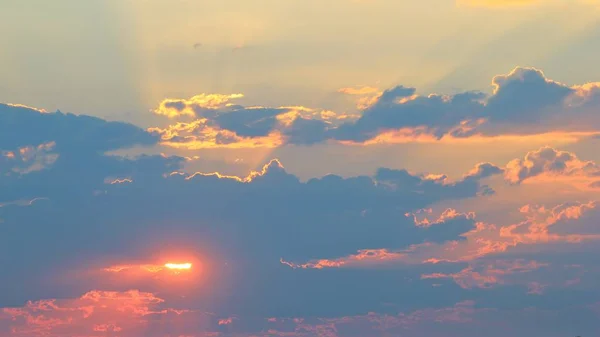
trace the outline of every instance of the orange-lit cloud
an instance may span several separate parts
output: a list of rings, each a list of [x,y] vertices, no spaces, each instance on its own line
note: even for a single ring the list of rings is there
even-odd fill
[[[547,208],[543,206],[531,205],[523,206],[520,211],[528,219],[520,223],[514,224],[501,228],[500,235],[503,238],[510,238],[515,243],[525,244],[540,243],[561,242],[576,243],[589,240],[600,240],[600,232],[597,234],[580,234],[575,231],[559,234],[551,231],[561,225],[564,226],[568,225],[570,221],[575,221],[581,218],[588,213],[598,209],[598,202],[588,202],[588,203],[569,205],[560,205],[553,208]]]
[[[128,178],[111,178],[109,177],[104,180],[105,184],[115,185],[116,184],[123,184],[132,183],[133,181],[132,179]]]
[[[163,115],[169,118],[174,118],[182,116],[195,117],[201,114],[203,109],[210,110],[214,110],[229,106],[231,100],[244,97],[244,94],[207,94],[203,93],[187,99],[179,99],[167,98],[160,103],[158,108],[154,110],[154,113],[158,115]]]
[[[180,122],[163,128],[155,127],[147,129],[148,131],[159,135],[161,139],[161,144],[169,147],[193,150],[209,148],[256,148],[261,147],[272,148],[280,146],[284,143],[284,137],[277,131],[273,131],[270,135],[259,137],[248,137],[240,136],[236,133],[232,131],[221,129],[216,126],[211,126],[207,118],[202,118],[189,123]]]
[[[176,263],[154,264],[137,264],[117,265],[104,268],[103,267],[103,271],[111,273],[127,273],[144,272],[153,274],[157,273],[166,272],[171,272],[178,273],[184,271],[188,271],[192,269],[192,263],[186,263]]]
[[[318,259],[303,263],[292,263],[282,259],[281,262],[293,268],[311,269],[340,268],[364,268],[400,264],[408,265],[415,264],[435,264],[443,262],[471,262],[485,257],[494,256],[519,248],[534,246],[551,250],[553,244],[576,244],[600,241],[600,231],[589,232],[595,221],[594,214],[597,214],[597,202],[569,204],[551,208],[527,205],[520,210],[526,220],[518,223],[501,226],[481,222],[477,222],[475,228],[461,235],[465,239],[461,241],[451,241],[441,244],[428,242],[412,245],[405,249],[390,250],[386,249],[378,249],[362,250],[355,254],[335,259]],[[406,214],[414,217],[415,226],[432,226],[450,216],[466,216],[453,210],[445,210],[437,221],[426,220],[418,220],[415,214]],[[490,274],[475,273],[467,268],[461,273],[443,276],[449,278],[466,279],[467,276],[491,283]],[[469,213],[465,215],[474,219],[475,213]]]
[[[345,145],[364,145],[364,146],[381,144],[434,143],[461,144],[480,143],[505,143],[510,142],[527,143],[532,142],[536,143],[545,142],[558,142],[566,144],[573,143],[599,136],[600,132],[591,131],[589,132],[553,132],[534,134],[512,134],[508,133],[500,135],[489,135],[477,134],[467,137],[458,137],[450,135],[445,135],[441,137],[437,137],[432,131],[424,127],[419,127],[415,128],[406,128],[395,130],[385,131],[370,139],[363,142],[350,141],[346,140],[338,142]]]
[[[218,321],[218,325],[229,325],[233,324],[233,323],[236,318],[237,317],[229,317],[227,318],[221,319]]]
[[[23,108],[31,110],[34,110],[40,113],[46,113],[48,112],[44,109],[32,107],[22,104],[3,103],[0,103],[12,107],[19,108]]]
[[[198,118],[190,122],[179,122],[163,127],[150,127],[147,131],[160,136],[161,144],[169,147],[189,149],[191,150],[209,148],[271,148],[278,147],[286,143],[296,133],[298,121],[308,123],[314,122],[323,127],[333,127],[345,122],[357,119],[358,115],[336,113],[332,111],[313,109],[301,106],[284,106],[271,109],[257,106],[251,107],[232,106],[231,108],[223,108],[210,114],[195,113]],[[252,128],[254,124],[267,123],[271,124],[270,129],[266,134],[262,128],[260,134],[248,135],[244,134],[245,128]],[[222,124],[231,125],[230,120],[244,118],[244,114],[253,115],[250,119],[242,125],[235,123],[235,127],[225,128]],[[260,116],[261,111],[268,111],[266,116]],[[310,136],[301,134],[301,137]]]
[[[379,88],[368,86],[360,86],[356,87],[350,87],[340,88],[337,92],[348,95],[358,96],[357,103],[357,109],[363,110],[368,108],[377,102],[383,92]]]
[[[264,165],[260,171],[252,171],[245,177],[232,176],[228,175],[223,175],[217,172],[211,173],[203,173],[197,172],[193,174],[186,177],[186,180],[190,180],[199,177],[215,177],[219,179],[229,179],[244,183],[248,183],[252,182],[255,178],[263,176],[271,169],[276,169],[283,170],[284,168],[281,162],[277,159],[272,159],[268,163]]]
[[[216,325],[215,319],[209,314],[182,309],[175,309],[167,307],[164,300],[151,293],[134,290],[122,292],[93,290],[78,298],[70,299],[55,299],[35,301],[30,301],[24,307],[6,308],[0,309],[0,332],[4,326],[9,333],[3,337],[33,337],[42,336],[63,337],[86,336],[94,337],[111,336],[145,337],[152,336],[160,337],[173,334],[195,334],[210,330]]]
[[[369,94],[380,93],[379,89],[375,87],[365,86],[362,86],[358,87],[349,87],[341,88],[337,91],[344,94],[353,95],[365,95]]]
[[[527,205],[521,208],[521,214],[527,219],[518,223],[500,226],[478,222],[476,228],[464,234],[465,240],[438,245],[430,245],[426,247],[420,247],[412,257],[428,263],[451,262],[467,262],[486,257],[529,247],[536,246],[538,251],[542,249],[551,250],[554,244],[567,244],[576,245],[587,242],[595,242],[600,240],[600,234],[590,232],[589,228],[595,222],[594,217],[597,213],[597,202],[577,203],[570,205],[561,205],[551,208]]]
[[[370,266],[397,260],[403,257],[403,253],[389,251],[386,249],[367,249],[365,250],[360,250],[357,254],[342,258],[332,260],[324,259],[316,260],[302,264],[298,264],[286,261],[284,259],[280,259],[281,263],[295,269],[299,268],[302,269],[319,269],[330,268],[351,267]]]
[[[163,337],[167,336],[206,337],[225,336],[222,329],[231,327],[239,317],[233,316],[219,319],[213,314],[194,310],[173,308],[164,300],[151,293],[134,290],[123,292],[114,292],[93,290],[78,298],[31,301],[22,307],[0,308],[0,331],[5,331],[4,337],[82,337],[126,336],[131,337]],[[367,335],[380,336],[381,332],[426,326],[432,323],[441,324],[464,324],[473,322],[478,314],[489,312],[487,308],[476,308],[474,301],[464,301],[448,307],[426,308],[405,313],[401,312],[393,315],[370,312],[362,315],[320,318],[273,318],[247,320],[262,329],[261,336],[286,336],[290,337],[337,336],[338,329],[351,327],[362,330]],[[236,330],[233,335],[243,337],[257,336],[252,331]]]
[[[585,161],[578,158],[575,154],[564,151],[559,151],[549,147],[545,147],[538,150],[527,153],[523,159],[516,159],[511,161],[506,165],[505,174],[506,180],[512,183],[533,182],[555,182],[558,180],[567,181],[584,189],[596,188],[595,183],[600,182],[600,166],[592,161]]]
[[[404,214],[409,217],[413,217],[414,222],[416,226],[425,227],[430,227],[435,225],[442,224],[446,221],[452,219],[463,216],[467,218],[467,219],[471,219],[475,218],[475,213],[472,212],[465,214],[460,213],[454,209],[449,208],[442,212],[442,213],[438,218],[434,220],[430,220],[426,217],[421,220],[418,219],[418,213],[410,213]],[[429,214],[432,210],[424,210]]]

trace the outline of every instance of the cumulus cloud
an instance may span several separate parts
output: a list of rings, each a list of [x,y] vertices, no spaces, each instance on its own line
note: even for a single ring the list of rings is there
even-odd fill
[[[595,184],[600,180],[600,166],[592,161],[585,161],[578,158],[575,154],[564,151],[560,151],[549,147],[545,147],[538,150],[527,153],[523,159],[515,159],[506,164],[505,175],[506,180],[512,183],[518,184],[529,180],[552,179],[567,179],[576,183],[581,180],[584,187],[594,188]]]

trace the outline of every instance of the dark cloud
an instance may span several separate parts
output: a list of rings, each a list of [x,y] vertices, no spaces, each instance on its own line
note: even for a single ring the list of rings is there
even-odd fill
[[[151,145],[157,142],[157,138],[137,126],[120,122],[110,122],[94,117],[82,115],[67,114],[59,112],[47,113],[25,107],[0,104],[0,149],[7,150],[13,150],[28,146],[36,146],[47,143],[54,142],[56,146],[56,150],[60,152],[76,152],[85,153],[102,152],[129,147],[136,145]]]
[[[298,117],[292,122],[291,126],[284,130],[284,134],[287,138],[288,142],[292,144],[309,145],[320,143],[326,141],[328,138],[328,134],[329,124],[323,121],[316,119],[309,119]]]
[[[486,114],[491,123],[498,122],[504,122],[515,124],[522,122],[528,123],[545,122],[547,117],[552,114],[560,113],[560,111],[548,111],[545,109],[552,109],[556,110],[562,108],[562,104],[569,95],[573,94],[575,90],[563,84],[547,79],[542,71],[532,68],[517,68],[508,74],[496,76],[492,82],[495,89],[493,95],[488,99],[486,109],[490,111]]]
[[[253,137],[267,136],[275,127],[277,123],[276,116],[290,111],[286,109],[279,109],[257,108],[246,109],[242,107],[236,107],[235,109],[227,113],[219,114],[214,117],[214,121],[219,128],[234,131],[240,136]]]

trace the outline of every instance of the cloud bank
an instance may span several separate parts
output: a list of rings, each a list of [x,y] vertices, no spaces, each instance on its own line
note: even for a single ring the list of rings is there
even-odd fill
[[[365,87],[341,89],[342,93],[371,99],[357,115],[300,107],[250,107],[234,104],[242,95],[200,95],[187,99],[167,99],[155,110],[169,125],[145,130],[130,124],[81,115],[50,113],[20,105],[0,105],[0,294],[0,335],[9,337],[148,336],[471,336],[485,328],[491,336],[568,335],[574,317],[578,319],[578,334],[595,335],[600,296],[596,283],[600,270],[595,260],[600,233],[597,191],[600,174],[599,165],[588,154],[547,147],[537,148],[505,162],[479,162],[456,179],[444,174],[445,161],[425,172],[382,167],[371,173],[347,177],[331,174],[303,181],[289,171],[282,160],[267,158],[261,167],[241,177],[215,172],[187,172],[184,166],[191,158],[165,155],[118,156],[112,152],[138,146],[191,148],[308,145],[332,142],[355,145],[378,141],[435,141],[564,133],[590,138],[598,132],[597,84],[570,86],[553,81],[535,68],[519,68],[493,79],[493,94],[466,92],[450,96],[418,95],[415,89],[401,86],[383,91]]]

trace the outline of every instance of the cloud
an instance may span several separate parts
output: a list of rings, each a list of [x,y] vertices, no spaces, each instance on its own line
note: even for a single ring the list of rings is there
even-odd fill
[[[152,145],[157,143],[158,138],[143,130],[133,125],[120,122],[109,122],[99,118],[81,115],[65,114],[60,112],[48,113],[22,106],[0,104],[0,149],[7,151],[43,144],[54,143],[56,152],[87,153],[102,152],[140,145]]]
[[[426,218],[419,220],[416,213],[406,213],[405,217],[412,218],[415,228],[419,228],[430,232],[427,239],[422,242],[415,240],[405,249],[401,250],[381,249],[368,249],[360,250],[355,254],[340,258],[334,259],[323,259],[313,260],[306,263],[298,264],[281,259],[281,263],[295,269],[300,268],[304,269],[347,268],[352,268],[371,267],[379,265],[388,265],[396,263],[421,263],[421,261],[416,261],[411,258],[411,253],[418,249],[437,243],[447,242],[449,237],[454,237],[459,240],[464,239],[460,236],[473,229],[475,225],[473,213],[463,214],[459,213],[452,209],[448,209],[440,215],[438,219],[431,221]]]
[[[149,132],[160,136],[163,145],[192,149],[220,147],[240,148],[267,147],[278,147],[286,142],[309,145],[322,142],[328,139],[327,135],[329,127],[352,117],[344,114],[340,115],[330,111],[321,111],[299,106],[272,108],[231,106],[225,109],[221,110],[211,108],[211,113],[201,112],[192,112],[186,108],[182,112],[188,111],[202,117],[189,122],[179,122],[163,127],[153,127],[148,129]],[[170,114],[175,117],[178,112]]]
[[[470,324],[478,315],[491,311],[485,308],[476,308],[474,301],[465,301],[446,308],[428,308],[408,313],[401,313],[390,315],[371,313],[363,315],[329,318],[279,318],[241,317],[233,316],[220,318],[212,313],[170,306],[165,300],[152,293],[131,290],[121,292],[93,290],[77,298],[65,299],[50,299],[28,302],[24,307],[0,308],[0,329],[6,337],[33,336],[59,336],[63,337],[86,336],[127,335],[132,337],[187,336],[251,336],[260,332],[260,336],[352,336],[347,329],[358,329],[363,333],[377,336],[395,331],[434,323],[439,324]]]
[[[364,110],[376,103],[383,93],[379,88],[368,86],[358,86],[356,87],[350,87],[340,88],[337,92],[347,95],[358,96],[357,103],[357,109]]]
[[[586,108],[594,104],[591,98],[585,99],[585,103],[569,105],[574,98],[593,94],[581,94],[576,87],[572,87],[550,80],[539,69],[517,67],[508,74],[495,76],[492,82],[494,90],[492,95],[488,97],[482,93],[474,92],[466,92],[448,96],[439,95],[413,96],[414,89],[399,87],[386,91],[375,104],[364,111],[362,116],[355,123],[342,125],[336,132],[339,139],[363,142],[373,138],[385,131],[398,130],[409,128],[416,129],[439,138],[451,136],[456,137],[467,137],[475,135],[483,135],[518,134],[523,135],[556,131],[596,131],[597,127],[584,126],[580,121],[586,120],[594,126],[599,126],[597,116]]]
[[[490,122],[501,122],[506,121],[512,123],[522,122],[531,123],[542,120],[547,116],[556,113],[550,109],[559,107],[568,97],[574,93],[574,89],[568,86],[546,78],[542,71],[534,68],[521,68],[517,67],[508,74],[495,76],[492,81],[493,90],[493,95],[488,99],[486,107],[488,111]]]
[[[442,278],[463,279],[467,277],[479,279],[483,284],[498,283],[497,277],[493,280],[480,271],[474,271],[474,266],[478,266],[482,259],[522,251],[527,251],[527,247],[535,246],[537,251],[549,251],[560,244],[567,244],[578,250],[578,245],[588,242],[592,244],[600,240],[600,236],[595,224],[600,219],[596,202],[563,204],[550,208],[542,206],[526,205],[519,209],[525,220],[515,223],[500,225],[488,224],[477,221],[474,213],[462,214],[452,210],[445,210],[435,222],[426,219],[418,220],[416,214],[408,214],[414,218],[415,225],[435,228],[437,226],[448,230],[453,222],[461,219],[470,220],[472,229],[463,228],[460,240],[448,240],[444,242],[427,241],[407,246],[401,249],[379,249],[365,250],[337,259],[317,259],[304,263],[281,262],[293,268],[309,268],[318,269],[348,267],[359,268],[369,268],[377,265],[389,268],[398,265],[409,265],[451,263],[470,263],[469,267],[456,273],[448,274],[430,274]],[[487,269],[497,270],[488,265]]]
[[[274,108],[238,106],[228,102],[239,95],[204,94],[188,99],[166,99],[155,112],[174,118],[183,115],[199,118],[195,121],[168,126],[151,128],[150,131],[160,134],[165,145],[177,147],[201,148],[206,147],[250,147],[265,146],[274,147],[286,144],[296,144],[309,145],[329,141],[347,144],[370,144],[374,143],[455,141],[462,139],[477,141],[487,138],[512,136],[518,137],[561,134],[577,139],[599,135],[600,119],[596,113],[600,100],[600,96],[597,83],[570,86],[547,78],[541,70],[535,68],[517,67],[507,74],[495,76],[492,80],[493,93],[489,95],[476,91],[468,91],[452,95],[419,95],[414,87],[397,86],[380,92],[371,87],[343,88],[338,92],[360,97],[361,113],[357,116],[301,107],[284,107]]]
[[[151,293],[134,290],[120,292],[92,290],[78,298],[68,299],[55,299],[32,301],[21,307],[3,308],[0,312],[0,332],[4,331],[2,335],[7,337],[56,336],[67,337],[78,336],[96,336],[119,335],[123,334],[129,336],[164,336],[173,333],[187,333],[196,335],[204,331],[208,332],[216,325],[215,318],[206,313],[189,310],[174,309],[164,306],[164,300]]]
[[[187,309],[180,304],[167,301],[155,294],[133,290],[118,292],[93,290],[75,298],[63,299],[48,299],[28,302],[25,306],[0,309],[0,331],[5,337],[46,336],[52,337],[103,336],[156,337],[171,336],[216,337],[284,336],[293,337],[348,337],[371,336],[378,337],[414,334],[421,336],[463,336],[475,327],[482,328],[504,324],[508,321],[513,322],[499,331],[492,330],[487,334],[492,337],[527,335],[536,332],[551,336],[559,336],[552,333],[575,317],[564,310],[516,309],[501,309],[486,307],[472,300],[465,300],[443,307],[385,313],[370,312],[353,315],[330,317],[257,317],[219,316],[209,312]],[[578,318],[586,321],[594,315],[597,305],[577,305]],[[594,332],[594,325],[579,324],[579,331]]]
[[[523,159],[515,159],[511,161],[506,165],[505,174],[505,179],[510,182],[517,184],[528,181],[556,179],[564,178],[576,183],[583,180],[583,188],[594,188],[594,184],[600,181],[600,166],[591,161],[584,161],[578,158],[575,154],[564,151],[559,151],[549,147],[545,147],[538,150],[527,153]]]
[[[208,223],[212,221],[226,222],[228,226],[220,229],[224,234],[232,230],[256,241],[237,242],[244,247],[276,256],[275,261],[280,257],[289,258],[307,257],[307,254],[344,255],[366,246],[391,247],[401,242],[408,244],[429,240],[435,242],[454,239],[471,228],[472,223],[468,216],[449,214],[446,226],[415,226],[404,214],[442,200],[470,198],[477,196],[483,188],[478,179],[471,178],[455,181],[424,175],[412,174],[403,170],[380,169],[375,175],[346,178],[332,175],[303,182],[293,175],[287,173],[280,162],[273,160],[260,170],[242,178],[222,175],[217,173],[173,174],[163,177],[163,172],[178,161],[160,157],[139,158],[135,161],[106,157],[98,164],[106,168],[105,172],[90,172],[78,186],[70,186],[73,196],[64,194],[64,184],[71,184],[72,174],[60,172],[72,168],[58,163],[49,170],[30,173],[15,181],[11,181],[11,190],[4,192],[6,200],[21,199],[28,195],[44,196],[56,201],[53,207],[65,207],[73,204],[75,195],[78,203],[88,199],[91,205],[98,204],[112,209],[110,217],[127,217],[135,215],[143,224],[142,218],[151,219],[158,214],[142,205],[161,203],[169,206],[169,212]],[[121,229],[116,222],[114,226],[104,227],[104,239],[115,243],[113,234],[125,239],[122,232],[129,231],[133,234],[140,229],[133,225]],[[116,175],[129,176],[132,182],[125,184],[105,184],[104,177]],[[79,218],[75,216],[62,226],[74,226],[76,232]],[[230,205],[236,212],[216,213],[225,205]],[[103,215],[89,222],[87,226],[101,225]],[[43,218],[44,208],[40,208],[30,216]],[[53,181],[52,185],[39,185],[33,182],[43,180]],[[264,246],[266,236],[274,240],[268,245]],[[295,228],[293,239],[289,236],[289,228]],[[64,246],[65,254],[70,244],[81,245],[75,241]],[[313,247],[310,253],[304,249],[309,243]],[[156,162],[156,168],[148,168],[151,162]],[[212,191],[209,196],[199,191]],[[101,195],[93,191],[104,191]],[[103,239],[96,237],[99,244]]]
[[[166,99],[162,101],[154,112],[158,115],[163,115],[170,118],[174,118],[182,116],[188,116],[192,117],[199,116],[203,116],[203,114],[209,114],[213,111],[220,108],[225,108],[232,105],[230,102],[231,100],[245,97],[241,94],[231,94],[227,95],[221,94],[200,94],[187,99]]]
[[[210,121],[206,119],[199,119],[189,123],[181,122],[162,128],[157,127],[148,129],[148,131],[160,136],[161,144],[176,148],[183,148],[193,150],[207,148],[226,147],[239,148],[250,147],[278,147],[283,143],[281,134],[274,132],[265,136],[259,137],[243,137],[232,131],[221,129],[215,126],[210,126]]]
[[[0,265],[5,272],[0,288],[0,303],[17,303],[26,299],[54,297],[67,298],[92,289],[123,291],[131,288],[160,293],[165,300],[184,297],[199,304],[206,310],[220,298],[217,312],[224,318],[258,311],[266,316],[278,312],[308,314],[314,307],[301,301],[314,286],[301,287],[300,291],[288,291],[300,283],[319,284],[333,296],[348,294],[366,274],[341,287],[335,277],[327,281],[317,274],[295,275],[298,271],[285,266],[279,261],[310,261],[316,258],[337,259],[359,251],[370,258],[386,250],[426,243],[441,243],[457,240],[474,228],[474,220],[468,215],[449,211],[438,221],[431,220],[429,225],[416,225],[413,218],[405,215],[443,201],[486,197],[484,179],[498,172],[490,164],[481,165],[461,178],[451,179],[443,175],[382,168],[370,175],[347,177],[329,175],[304,181],[286,171],[281,161],[273,160],[257,171],[242,177],[229,176],[218,173],[185,173],[180,170],[186,158],[159,156],[123,157],[101,153],[89,148],[87,152],[75,155],[60,148],[57,141],[53,150],[58,154],[56,161],[44,169],[17,175],[0,175],[0,202],[5,203],[42,197],[47,199],[25,207],[1,207]],[[197,274],[148,273],[148,266],[160,266],[169,261],[181,261],[182,252],[196,259],[202,267]],[[329,314],[348,314],[370,299],[365,297],[351,308],[323,297],[319,312]],[[250,296],[236,313],[229,311],[239,304],[239,296]],[[106,267],[120,272],[105,272]],[[248,287],[256,289],[249,295]],[[19,291],[4,291],[12,287]],[[18,260],[6,257],[19,256]]]
[[[393,336],[410,334],[432,336],[466,336],[474,327],[510,322],[515,335],[536,331],[530,321],[557,324],[545,314],[571,318],[574,303],[582,308],[598,302],[598,270],[593,258],[600,240],[598,202],[591,193],[580,203],[569,194],[555,197],[566,201],[542,202],[525,193],[528,181],[554,185],[554,178],[587,187],[597,184],[598,166],[569,152],[543,147],[503,166],[483,161],[455,178],[431,168],[420,172],[381,167],[372,173],[346,177],[332,174],[303,181],[275,158],[243,177],[208,171],[185,172],[183,166],[190,158],[163,155],[117,156],[106,152],[138,145],[166,144],[193,148],[270,146],[332,142],[363,145],[389,135],[428,141],[538,136],[540,132],[562,132],[571,136],[594,132],[598,85],[569,86],[547,79],[539,70],[522,68],[494,78],[495,90],[491,96],[470,92],[449,96],[420,96],[415,89],[399,86],[386,91],[357,118],[329,111],[293,106],[271,108],[234,105],[232,96],[199,97],[164,104],[167,125],[144,131],[130,124],[59,113],[47,113],[20,106],[0,106],[0,120],[9,121],[0,134],[0,302],[0,335],[15,336],[220,336]],[[507,210],[504,200],[515,199],[520,207]],[[191,264],[191,269],[171,269],[168,264]],[[535,306],[542,313],[526,311]],[[582,309],[577,315],[593,315]],[[596,327],[581,327],[587,333]]]

